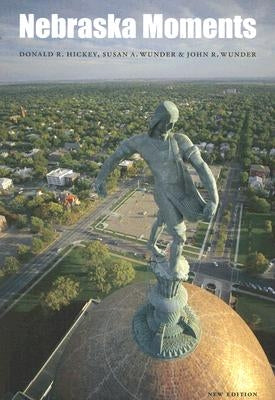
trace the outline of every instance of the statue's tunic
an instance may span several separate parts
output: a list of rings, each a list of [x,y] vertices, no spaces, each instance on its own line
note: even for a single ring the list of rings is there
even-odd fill
[[[187,168],[184,164],[184,161],[188,161],[192,154],[199,151],[197,147],[192,144],[185,135],[177,134],[165,141],[152,138],[147,134],[133,136],[132,138],[123,141],[116,153],[124,158],[138,152],[149,166],[153,174],[155,182],[154,189],[154,197],[161,213],[167,213],[167,208],[171,208],[171,204],[181,214],[183,218],[192,221],[202,218],[203,208],[205,203],[195,187]]]

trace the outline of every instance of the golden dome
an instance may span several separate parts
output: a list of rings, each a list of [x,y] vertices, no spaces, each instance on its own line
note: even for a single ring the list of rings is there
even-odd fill
[[[52,399],[58,400],[201,400],[214,398],[227,399],[239,397],[252,397],[258,400],[275,400],[274,376],[267,359],[255,336],[243,320],[227,305],[217,297],[193,285],[185,284],[189,297],[189,304],[199,317],[201,328],[201,338],[197,347],[188,357],[171,360],[156,359],[142,352],[134,341],[132,333],[132,319],[138,307],[146,302],[147,296],[146,284],[135,284],[115,292],[98,305],[91,308],[84,321],[79,327],[69,342],[58,369],[53,387]]]

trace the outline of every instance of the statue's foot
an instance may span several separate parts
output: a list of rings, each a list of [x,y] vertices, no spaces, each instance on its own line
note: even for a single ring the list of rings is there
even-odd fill
[[[176,262],[172,268],[170,266],[171,270],[171,274],[174,280],[181,280],[185,281],[188,279],[189,269],[189,264],[187,260],[186,260],[184,256],[180,256],[176,261]]]

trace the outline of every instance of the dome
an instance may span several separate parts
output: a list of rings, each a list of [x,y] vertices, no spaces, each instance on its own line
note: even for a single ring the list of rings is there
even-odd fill
[[[188,291],[189,303],[199,319],[201,331],[200,339],[196,349],[184,358],[164,360],[153,357],[141,351],[133,337],[132,321],[137,309],[147,301],[147,286],[141,283],[126,287],[113,293],[98,305],[91,308],[82,323],[72,337],[61,359],[53,386],[51,399],[57,400],[200,400],[212,398],[214,392],[223,393],[218,398],[241,397],[255,397],[259,400],[273,400],[275,396],[273,372],[263,351],[255,336],[239,315],[221,300],[209,292],[189,284],[183,284]]]

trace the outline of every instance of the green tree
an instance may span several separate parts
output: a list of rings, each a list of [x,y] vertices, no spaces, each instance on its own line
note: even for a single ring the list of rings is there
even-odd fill
[[[107,191],[110,191],[116,188],[118,183],[118,181],[120,177],[120,171],[117,167],[109,176],[107,180],[107,186],[106,184]]]
[[[78,295],[80,290],[80,286],[78,282],[71,278],[63,276],[59,276],[52,284],[51,289],[46,293],[42,294],[41,299],[41,304],[44,309],[55,311],[59,311],[64,307],[70,304],[72,300],[74,300]]]
[[[86,266],[89,270],[99,266],[105,267],[108,265],[110,257],[108,247],[99,241],[95,240],[90,243],[85,249],[86,262]]]
[[[41,233],[44,228],[44,224],[43,220],[37,217],[33,216],[31,218],[31,229],[32,233]]]
[[[28,225],[28,219],[26,215],[20,214],[19,213],[16,224],[19,229],[24,228]]]
[[[44,228],[41,233],[41,238],[45,243],[49,243],[53,241],[55,236],[55,233],[53,229],[49,228]]]
[[[49,220],[54,222],[58,222],[61,218],[64,212],[63,206],[59,204],[52,201],[48,202],[50,203],[45,203],[41,206],[40,215],[43,219]]]
[[[242,185],[246,185],[248,181],[249,175],[246,171],[244,173],[243,171],[240,175],[241,183]]]
[[[32,242],[32,246],[31,248],[33,253],[35,254],[39,253],[43,249],[45,245],[43,241],[38,237],[33,237]]]
[[[249,273],[254,274],[260,274],[266,271],[266,270],[268,266],[268,260],[262,253],[258,252],[253,252],[248,255],[246,261],[246,268]]]
[[[14,274],[18,272],[20,268],[20,264],[17,258],[13,256],[7,256],[9,257],[5,257],[4,264],[4,268],[5,274]]]
[[[23,212],[25,211],[26,201],[27,201],[25,196],[23,195],[17,195],[11,202],[10,204],[13,211],[18,212]]]
[[[97,290],[101,292],[103,294],[108,294],[112,287],[110,282],[108,282],[108,268],[101,265],[98,265],[93,268],[89,274],[89,280],[93,282]]]
[[[20,245],[17,245],[17,253],[18,259],[22,261],[26,261],[29,258],[30,254],[30,246],[22,244],[18,244]]]
[[[119,260],[109,267],[110,270],[108,276],[108,278],[112,284],[113,287],[119,287],[124,286],[131,282],[134,279],[135,275],[135,271],[131,263],[125,260]]]
[[[269,203],[266,199],[259,197],[255,195],[253,195],[249,197],[249,207],[252,211],[260,213],[266,213],[270,212],[271,207]]]

